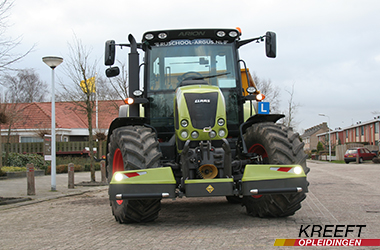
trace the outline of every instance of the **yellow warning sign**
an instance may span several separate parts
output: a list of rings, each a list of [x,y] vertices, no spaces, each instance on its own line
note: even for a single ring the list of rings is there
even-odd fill
[[[210,185],[205,189],[210,193],[212,193],[214,190],[214,188]]]

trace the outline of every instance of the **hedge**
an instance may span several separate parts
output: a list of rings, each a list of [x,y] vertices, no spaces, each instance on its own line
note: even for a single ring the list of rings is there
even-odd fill
[[[68,164],[61,164],[56,166],[56,173],[68,173]],[[81,165],[74,165],[74,172],[82,172],[84,171],[84,167]],[[51,166],[48,166],[45,172],[46,176],[47,175],[51,174]]]
[[[91,171],[91,165],[89,164],[85,164],[84,171]],[[99,163],[95,163],[94,165],[95,167],[95,171],[101,170],[100,169],[100,164]]]
[[[27,154],[13,153],[9,153],[8,157],[7,162],[5,162],[4,166],[26,167],[27,163],[32,163],[36,169],[41,169],[45,170],[47,167],[47,165],[43,158],[44,157],[37,154]]]

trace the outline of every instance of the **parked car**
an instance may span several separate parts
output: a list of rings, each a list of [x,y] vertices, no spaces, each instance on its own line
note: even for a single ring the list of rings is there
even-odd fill
[[[377,154],[373,153],[366,148],[362,147],[358,147],[360,148],[353,148],[349,149],[345,152],[344,159],[345,163],[354,162],[356,161],[357,157],[359,157],[359,163],[361,163],[366,160],[371,160],[377,156],[375,155]]]

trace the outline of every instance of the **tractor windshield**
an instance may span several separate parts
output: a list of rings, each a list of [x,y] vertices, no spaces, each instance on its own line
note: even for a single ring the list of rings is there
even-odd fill
[[[233,44],[222,41],[215,41],[208,39],[197,39],[193,40],[174,40],[167,42],[157,43],[148,50],[146,55],[149,63],[147,64],[146,87],[151,106],[148,115],[151,119],[151,123],[161,134],[165,132],[169,133],[174,132],[173,109],[174,91],[184,79],[198,79],[202,78],[211,85],[218,86],[222,91],[225,96],[228,116],[227,118],[230,123],[238,123],[237,98],[237,90],[236,85],[238,80],[236,74],[236,62]],[[232,94],[236,98],[230,98]],[[232,110],[228,110],[230,106]]]
[[[194,78],[205,77],[213,75],[219,75],[223,73],[228,73],[222,76],[204,79],[210,84],[215,85],[221,88],[236,88],[235,66],[232,53],[232,44],[216,44],[211,40],[205,40],[177,40],[162,44],[162,46],[157,46],[153,47],[150,54],[149,86],[150,90],[174,90],[180,83],[183,79],[194,77]]]

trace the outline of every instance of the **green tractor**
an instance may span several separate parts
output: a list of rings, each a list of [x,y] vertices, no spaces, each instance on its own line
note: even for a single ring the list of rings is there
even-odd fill
[[[244,61],[239,59],[238,48],[252,42],[265,42],[267,57],[276,58],[276,33],[268,32],[262,36],[245,40],[240,39],[241,33],[239,29],[183,29],[173,30],[150,31],[143,34],[142,43],[137,43],[133,36],[129,35],[127,44],[117,44],[112,40],[106,41],[105,52],[105,65],[110,66],[105,72],[108,77],[118,76],[120,69],[114,66],[116,47],[130,47],[129,59],[129,96],[119,110],[119,116],[110,124],[107,142],[107,176],[109,183],[109,197],[115,219],[121,223],[154,221],[158,216],[163,198],[200,197],[225,196],[229,202],[242,203],[250,215],[262,217],[280,217],[292,215],[300,208],[308,190],[306,158],[298,135],[289,128],[275,123],[285,115],[277,114],[269,114],[269,103],[262,101],[264,97],[257,88],[251,77]],[[144,61],[140,66],[138,49],[144,51]],[[142,85],[139,78],[143,74]]]

